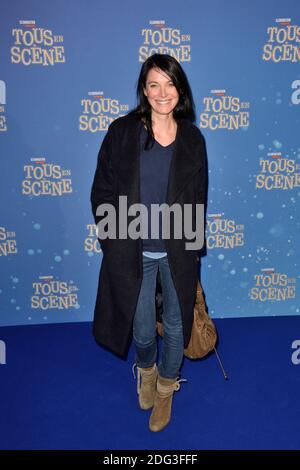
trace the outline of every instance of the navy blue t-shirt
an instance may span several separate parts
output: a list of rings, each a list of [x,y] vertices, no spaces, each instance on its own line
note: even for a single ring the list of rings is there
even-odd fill
[[[141,136],[140,171],[140,202],[146,206],[148,211],[148,239],[143,239],[143,251],[162,252],[166,252],[165,242],[162,238],[162,214],[159,215],[159,239],[151,239],[151,223],[150,219],[151,209],[151,204],[161,204],[166,202],[166,196],[171,160],[174,148],[175,141],[164,147],[155,140],[153,147],[147,151],[143,150],[144,144],[147,137],[147,131],[142,125]]]

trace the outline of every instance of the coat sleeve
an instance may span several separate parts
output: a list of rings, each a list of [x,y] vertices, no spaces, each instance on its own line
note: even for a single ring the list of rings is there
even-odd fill
[[[204,244],[202,248],[198,252],[198,257],[203,256],[206,252],[206,239],[205,235],[206,223],[207,199],[208,193],[208,172],[207,155],[205,141],[203,136],[200,132],[200,153],[199,158],[202,158],[203,164],[199,170],[196,176],[195,182],[196,188],[195,186],[196,202],[198,204],[204,204]]]
[[[111,158],[112,148],[112,134],[111,127],[109,127],[100,147],[97,160],[97,164],[92,185],[90,198],[94,220],[96,225],[97,225],[104,216],[95,215],[99,205],[103,203],[110,203],[114,205],[115,199],[115,176]],[[104,252],[107,240],[105,239],[100,240],[98,236],[102,251]]]
[[[200,156],[199,156],[202,160],[203,165],[201,167],[197,176],[196,197],[196,202],[199,203],[207,204],[208,179],[208,175],[207,156],[205,142],[203,137],[201,134]]]

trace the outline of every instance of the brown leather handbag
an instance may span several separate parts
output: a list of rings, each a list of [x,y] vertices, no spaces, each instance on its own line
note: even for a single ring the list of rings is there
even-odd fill
[[[197,359],[205,356],[215,348],[217,338],[217,334],[215,326],[208,314],[206,310],[205,300],[204,300],[202,288],[198,280],[196,299],[194,307],[194,317],[190,340],[188,345],[184,352],[185,356],[191,359]]]
[[[194,317],[190,340],[186,349],[184,349],[184,355],[191,359],[197,359],[202,358],[214,349],[217,341],[217,332],[214,324],[207,312],[202,288],[198,279],[196,298],[194,308]],[[157,315],[157,330],[159,335],[163,337],[163,325],[161,319]],[[158,300],[157,305],[158,309],[161,307]]]

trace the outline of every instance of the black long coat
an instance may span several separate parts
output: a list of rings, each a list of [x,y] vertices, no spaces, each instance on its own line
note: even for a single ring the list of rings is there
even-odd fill
[[[94,314],[93,333],[97,342],[121,357],[126,358],[132,335],[132,325],[142,281],[143,274],[142,257],[142,238],[134,240],[128,237],[127,239],[108,239],[100,240],[103,256],[100,272],[97,296]],[[143,123],[134,115],[130,114],[116,119],[111,123],[100,148],[91,194],[92,209],[96,225],[102,217],[96,216],[97,205],[105,202],[113,204],[118,214],[119,195],[127,196],[127,207],[135,203],[140,203],[139,155],[140,151],[139,134]],[[171,161],[166,200],[166,204],[192,204],[194,209],[196,203],[206,203],[207,191],[207,166],[204,139],[199,129],[187,119],[178,119],[177,124],[177,131],[173,156]],[[193,308],[195,300],[198,275],[198,251],[185,249],[186,238],[175,239],[171,228],[171,239],[165,239],[165,243],[171,274],[181,307],[185,348],[189,342],[193,318]],[[137,216],[128,216],[128,225],[133,219]]]

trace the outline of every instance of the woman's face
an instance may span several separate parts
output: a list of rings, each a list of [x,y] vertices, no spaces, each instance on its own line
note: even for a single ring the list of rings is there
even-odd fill
[[[152,109],[152,114],[167,115],[172,113],[177,104],[179,100],[179,95],[176,88],[171,79],[166,73],[159,69],[153,68],[149,70],[146,81],[146,88],[144,88],[144,93],[147,98],[150,105]]]

